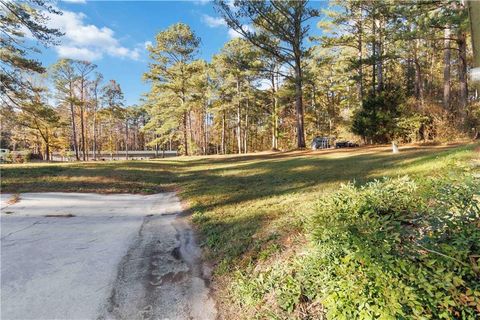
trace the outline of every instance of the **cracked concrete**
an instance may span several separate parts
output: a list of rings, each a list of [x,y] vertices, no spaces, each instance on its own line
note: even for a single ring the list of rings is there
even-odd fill
[[[215,319],[216,309],[208,289],[209,269],[201,262],[201,254],[192,231],[182,216],[180,203],[174,192],[151,195],[139,195],[121,194],[109,195],[70,193],[23,193],[19,202],[8,206],[8,215],[4,211],[9,195],[1,195],[1,319]]]

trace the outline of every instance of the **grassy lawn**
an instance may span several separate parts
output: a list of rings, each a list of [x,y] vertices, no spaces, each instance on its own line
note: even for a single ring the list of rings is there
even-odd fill
[[[167,190],[178,190],[180,196],[192,212],[192,219],[200,232],[207,254],[216,267],[217,292],[226,293],[232,270],[243,270],[251,266],[268,262],[271,256],[285,254],[305,241],[303,234],[303,221],[312,211],[314,205],[322,195],[337,190],[340,184],[351,180],[361,184],[374,179],[389,176],[393,177],[407,175],[421,182],[422,178],[448,174],[463,166],[469,166],[473,158],[478,157],[478,144],[453,146],[419,147],[404,147],[399,154],[392,155],[388,147],[363,148],[352,150],[306,151],[279,153],[265,153],[237,156],[185,157],[160,160],[46,164],[1,165],[1,182],[2,192],[16,193],[45,191],[98,192],[113,193],[117,192],[152,193]]]

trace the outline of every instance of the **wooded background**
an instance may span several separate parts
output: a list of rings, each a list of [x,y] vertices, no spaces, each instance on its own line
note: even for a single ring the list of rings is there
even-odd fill
[[[178,150],[184,154],[223,154],[308,147],[314,137],[323,136],[352,140],[366,144],[398,142],[439,141],[478,137],[480,112],[478,90],[467,80],[472,61],[469,14],[464,1],[332,1],[328,10],[319,10],[313,1],[233,1],[214,1],[215,8],[229,26],[242,36],[229,41],[209,62],[197,58],[201,41],[187,24],[178,23],[158,33],[154,42],[148,49],[150,54],[149,70],[143,77],[151,86],[140,105],[125,106],[121,86],[114,80],[105,80],[92,62],[63,59],[46,68],[28,57],[29,48],[24,50],[25,28],[44,45],[54,45],[62,31],[45,28],[45,12],[56,12],[56,8],[39,1],[14,2],[2,1],[2,132],[1,147],[16,150],[30,150],[47,161],[51,152],[60,152],[80,160],[88,160],[88,153],[111,152],[122,150]],[[322,29],[322,36],[310,37],[311,26]]]

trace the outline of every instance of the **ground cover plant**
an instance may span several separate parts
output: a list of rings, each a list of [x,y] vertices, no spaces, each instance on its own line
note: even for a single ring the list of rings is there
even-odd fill
[[[478,213],[478,181],[473,161],[478,155],[477,144],[455,146],[405,147],[400,154],[392,155],[388,148],[382,147],[314,152],[306,151],[252,154],[243,156],[173,158],[161,160],[72,163],[34,163],[2,166],[2,192],[18,193],[31,191],[114,192],[152,193],[168,190],[177,190],[192,214],[192,220],[198,231],[208,259],[214,264],[214,287],[222,316],[293,318],[323,317],[332,318],[459,318],[474,319],[478,314],[479,291],[475,255],[479,254]]]
[[[256,306],[262,305],[263,299],[268,296],[268,303],[261,312],[266,315],[283,315],[286,319],[294,310],[299,318],[317,317],[319,313],[330,319],[397,319],[401,318],[466,319],[476,319],[480,312],[480,293],[479,272],[477,263],[480,240],[480,207],[475,195],[479,195],[480,185],[467,181],[431,179],[427,194],[422,194],[420,184],[405,176],[400,178],[388,178],[371,182],[361,187],[350,184],[343,185],[339,190],[319,200],[314,213],[305,224],[309,241],[307,250],[288,260],[291,264],[285,267],[285,261],[275,263],[265,270],[252,272],[253,276],[246,276],[240,273],[234,289],[238,295],[250,297],[246,301]],[[323,309],[309,309],[316,305],[321,305]]]

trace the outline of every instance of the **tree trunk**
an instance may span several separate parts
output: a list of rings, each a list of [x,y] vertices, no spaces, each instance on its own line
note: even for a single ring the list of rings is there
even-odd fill
[[[248,153],[248,103],[249,101],[247,97],[246,104],[245,116],[244,133],[244,145],[243,149],[244,153]]]
[[[133,148],[134,151],[138,151],[139,150],[138,145],[138,133],[139,129],[138,124],[136,119],[135,122],[135,126],[133,139],[134,143]]]
[[[222,128],[221,145],[221,150],[222,154],[226,154],[226,116],[225,111],[223,111],[222,122]]]
[[[376,49],[377,44],[376,43],[376,21],[377,20],[373,19],[372,28],[373,39],[372,44],[372,59],[373,57],[372,66],[372,91],[375,92],[376,88],[376,62],[377,56]]]
[[[415,94],[416,98],[419,103],[420,110],[422,107],[423,109],[424,97],[423,82],[420,63],[418,56],[418,43],[419,39],[415,40],[414,51],[414,57],[415,79]]]
[[[296,19],[294,24],[295,32],[295,39],[297,39],[293,44],[293,51],[295,59],[294,71],[295,73],[295,106],[296,110],[297,132],[297,148],[305,148],[304,118],[303,101],[303,90],[302,86],[303,82],[302,66],[301,61],[302,56],[301,39],[302,25],[301,19]],[[301,1],[296,3],[301,7],[302,7]]]
[[[129,149],[128,151],[128,119],[125,124],[125,148],[126,156],[126,160],[128,160],[128,155],[129,157],[128,153]]]
[[[97,160],[97,135],[96,118],[96,110],[94,110],[93,119],[93,155],[93,159],[96,160]]]
[[[420,63],[419,63],[418,59],[415,59],[414,63],[415,69],[415,95],[417,99],[419,102],[420,107],[423,107],[424,97],[422,78]]]
[[[467,63],[466,36],[465,32],[459,31],[457,42],[459,50],[459,62],[458,67],[459,87],[460,91],[459,98],[459,113],[462,123],[464,123],[466,118],[467,112],[468,97],[467,74]]]
[[[276,87],[275,76],[272,72],[271,78],[272,92],[272,150],[277,150],[278,148],[278,118],[277,112],[278,105],[277,107],[278,100],[276,96]]]
[[[357,55],[359,63],[358,72],[358,77],[359,77],[357,86],[358,94],[360,102],[364,101],[363,100],[364,89],[363,86],[363,77],[364,79],[363,72],[363,9],[361,5],[360,5],[359,11],[360,9],[360,16],[357,23],[358,45],[357,49],[358,51]]]
[[[109,137],[110,147],[109,145],[110,153],[110,157],[112,161],[113,159],[113,153],[115,146],[114,147],[114,142],[113,121],[113,117],[111,113],[110,116],[110,121],[111,131]]]
[[[237,92],[238,96],[237,111],[237,139],[238,153],[241,154],[242,152],[242,143],[241,124],[241,108],[240,89],[240,83],[238,78],[237,80]]]
[[[378,83],[376,88],[377,92],[381,92],[383,89],[383,71],[384,73],[383,66],[383,59],[382,55],[383,53],[382,32],[381,33],[382,29],[381,21],[377,20],[375,21],[378,22],[378,37],[379,39],[376,44],[377,48],[376,52],[377,58],[377,79]]]
[[[295,94],[296,98],[295,103],[296,112],[297,132],[297,148],[305,148],[306,144],[305,143],[304,124],[303,101],[302,76],[302,71],[301,67],[300,54],[297,55],[295,66]]]
[[[80,159],[78,149],[77,138],[76,131],[75,112],[74,108],[74,104],[72,100],[73,99],[71,96],[70,103],[71,118],[72,128],[72,139],[76,160],[79,161]]]
[[[190,149],[191,149],[190,153],[192,154],[196,154],[196,150],[191,146],[196,146],[192,143],[196,141],[195,140],[193,135],[192,124],[192,112],[190,109],[187,113],[188,119],[188,130],[190,141]]]
[[[83,161],[87,160],[86,159],[86,155],[85,140],[85,135],[84,116],[84,110],[85,106],[84,99],[84,80],[82,77],[80,88],[81,92],[80,93],[81,98],[80,101],[81,102],[80,106],[81,134],[81,142]]]
[[[236,127],[237,143],[238,153],[241,154],[242,152],[242,143],[241,124],[241,117],[240,102],[237,107],[237,129]]]
[[[207,132],[208,124],[207,112],[202,112],[202,116],[203,134],[203,154],[206,155],[207,155],[208,151],[208,130]],[[205,110],[207,110],[207,106],[206,105]]]
[[[363,51],[362,26],[360,21],[359,29],[358,50],[358,54],[357,54],[359,62],[358,75],[359,76],[357,89],[360,102],[364,101],[363,100],[364,91],[363,84]]]
[[[188,156],[188,140],[187,123],[187,112],[184,112],[183,117],[183,129],[184,147],[184,155],[187,156]]]
[[[49,137],[48,130],[47,128],[46,134],[45,145],[46,143],[45,150],[45,159],[46,161],[50,161],[50,154]]]
[[[450,75],[450,62],[451,58],[450,41],[450,29],[448,25],[444,32],[445,39],[444,40],[444,67],[443,88],[444,86],[443,95],[443,101],[445,110],[450,111],[450,94],[451,90]]]
[[[377,79],[378,79],[376,88],[377,92],[381,92],[383,89],[383,63],[380,51],[381,51],[381,43],[380,43],[377,45],[378,53],[379,51],[378,56],[377,75]]]
[[[435,78],[434,76],[435,72],[434,72],[436,60],[435,58],[435,54],[432,53],[430,63],[430,71],[428,91],[428,95],[430,96],[433,94],[434,90],[434,82]]]
[[[85,143],[84,126],[84,119],[83,121],[84,115],[84,111],[82,106],[80,110],[81,130],[81,140],[82,154],[82,158],[84,162],[86,160],[85,147]]]
[[[478,22],[480,19],[480,2],[471,0],[467,2],[469,15],[471,36],[471,40],[473,55],[473,65],[478,73],[480,66],[480,26]],[[476,80],[475,91],[476,98],[480,89],[480,82]],[[475,135],[476,139],[479,134],[478,131]]]

